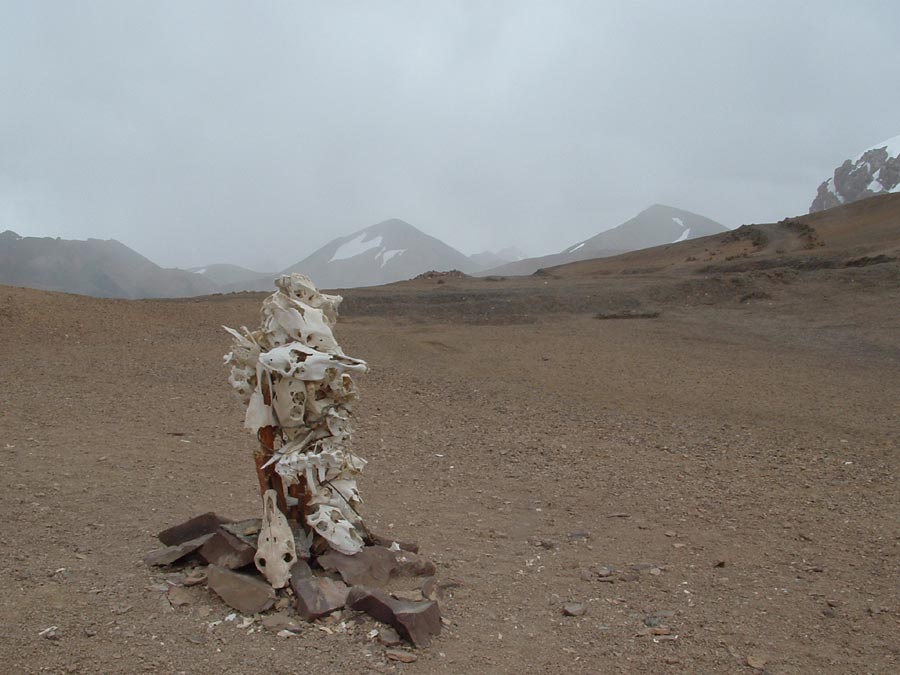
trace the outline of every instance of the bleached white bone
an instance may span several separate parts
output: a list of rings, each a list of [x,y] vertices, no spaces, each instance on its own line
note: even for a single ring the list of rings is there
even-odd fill
[[[345,356],[320,352],[299,342],[292,342],[275,348],[259,355],[259,363],[269,372],[284,377],[295,378],[308,381],[320,381],[326,379],[328,369],[334,370],[337,375],[347,372],[365,373],[368,367],[364,361]]]
[[[266,490],[263,500],[263,516],[254,559],[256,566],[275,589],[286,587],[290,579],[290,571],[297,559],[297,555],[293,533],[287,520],[277,506],[275,490]]]
[[[283,427],[295,427],[304,425],[305,419],[307,392],[306,383],[300,380],[289,378],[282,378],[273,383],[272,404],[279,425]]]
[[[326,481],[332,481],[339,478],[344,474],[350,475],[360,472],[365,465],[366,461],[338,448],[337,448],[314,452],[290,454],[282,456],[276,464],[276,471],[288,485],[298,482],[301,477],[305,478],[310,491],[314,496],[317,492],[319,485]]]
[[[328,541],[332,548],[346,555],[353,555],[361,551],[364,546],[363,540],[357,528],[343,516],[341,510],[336,507],[324,504],[316,504],[307,516],[307,523],[321,536]]]

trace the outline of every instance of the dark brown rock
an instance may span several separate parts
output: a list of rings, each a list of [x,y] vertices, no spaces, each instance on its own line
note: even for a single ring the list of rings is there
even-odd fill
[[[395,553],[395,558],[397,565],[397,574],[404,576],[432,576],[436,574],[436,567],[434,563],[426,558],[418,555],[414,553],[401,550]]]
[[[252,563],[257,549],[224,529],[220,528],[198,550],[199,554],[210,564],[231,569],[238,569]]]
[[[261,529],[261,518],[252,518],[240,521],[222,524],[222,528],[240,539],[247,544],[255,548],[257,545],[259,533]]]
[[[308,563],[303,560],[297,560],[291,568],[291,584],[302,579],[307,579],[312,577],[313,573]]]
[[[317,561],[324,569],[338,572],[346,583],[353,585],[382,585],[394,576],[432,576],[437,572],[433,562],[414,553],[403,550],[393,551],[381,546],[368,546],[355,555],[350,556],[331,550],[318,557]]]
[[[208,541],[213,536],[212,532],[193,539],[152,551],[144,556],[143,560],[145,564],[157,566],[162,565],[169,565],[194,552]]]
[[[345,606],[349,590],[345,584],[339,581],[335,581],[327,577],[312,577],[308,578],[291,579],[291,583],[295,596],[295,609],[300,616],[308,621],[312,621],[327,615]]]
[[[276,595],[274,589],[267,583],[259,578],[236,572],[218,566],[210,565],[208,569],[208,586],[228,605],[246,615],[254,614],[266,610],[274,604]]]
[[[208,512],[195,517],[185,522],[162,531],[158,534],[158,538],[165,546],[174,546],[197,538],[203,535],[215,533],[223,523],[231,523],[231,520],[220,516],[212,512]]]
[[[378,585],[386,583],[393,576],[397,574],[397,563],[394,553],[381,546],[370,546],[365,548],[354,556],[348,556],[332,550],[318,557],[317,561],[323,569],[337,571],[346,583],[352,585]]]
[[[425,647],[430,646],[433,636],[440,634],[441,620],[438,604],[432,601],[413,602],[394,599],[382,591],[362,586],[356,586],[350,590],[346,604],[353,609],[367,613],[374,618],[395,628],[401,636],[408,640],[416,647]]]

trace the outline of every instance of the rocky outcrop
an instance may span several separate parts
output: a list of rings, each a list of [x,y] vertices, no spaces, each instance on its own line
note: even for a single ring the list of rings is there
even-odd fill
[[[819,186],[817,194],[810,207],[810,213],[857,201],[879,194],[900,191],[900,135],[863,152],[856,160],[847,160],[834,171],[834,175]]]

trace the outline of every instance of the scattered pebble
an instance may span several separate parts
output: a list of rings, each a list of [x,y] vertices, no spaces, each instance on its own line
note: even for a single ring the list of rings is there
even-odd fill
[[[746,656],[746,664],[750,667],[755,669],[760,670],[764,669],[767,662],[767,659],[759,656],[751,655]]]
[[[411,663],[416,661],[418,657],[414,654],[409,652],[397,649],[388,649],[384,652],[388,659],[395,661],[406,663]]]
[[[391,627],[387,626],[377,629],[377,638],[381,644],[387,647],[393,647],[398,645],[401,643],[401,639],[397,631]]]
[[[184,588],[179,586],[173,586],[168,589],[167,596],[169,602],[174,607],[180,607],[192,604],[193,600],[191,593]]]
[[[58,626],[53,625],[44,629],[38,633],[39,636],[49,640],[57,641],[61,638]]]
[[[567,603],[563,606],[562,611],[563,615],[571,617],[578,617],[584,615],[586,611],[586,609],[583,604],[579,603]]]

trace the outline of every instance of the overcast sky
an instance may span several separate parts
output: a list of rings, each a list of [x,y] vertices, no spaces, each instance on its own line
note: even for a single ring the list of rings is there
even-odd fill
[[[0,0],[0,228],[35,236],[116,238],[165,267],[231,262],[269,271],[295,263],[331,239],[396,216],[468,253],[516,245],[532,255],[554,252],[623,221],[657,201],[694,211],[731,226],[775,220],[807,211],[817,187],[843,159],[900,132],[900,1],[663,1],[656,2],[488,1],[160,2]]]

